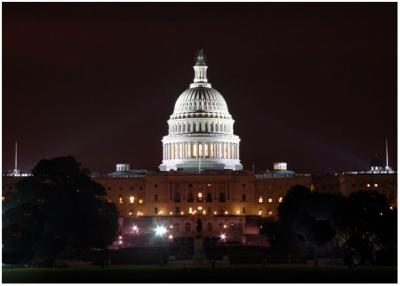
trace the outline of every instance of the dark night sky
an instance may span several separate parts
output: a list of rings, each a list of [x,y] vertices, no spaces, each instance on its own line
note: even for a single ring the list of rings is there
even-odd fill
[[[235,120],[235,133],[241,137],[241,158],[245,168],[250,169],[254,161],[257,170],[271,168],[274,161],[287,161],[289,169],[301,172],[325,172],[366,169],[375,152],[384,160],[386,136],[388,138],[391,166],[397,167],[397,90],[396,3],[295,3],[196,3],[152,4],[130,3],[115,4],[43,3],[3,3],[3,170],[13,169],[14,141],[19,141],[20,167],[25,171],[30,170],[39,159],[72,154],[85,166],[94,171],[104,172],[114,170],[114,163],[129,162],[132,168],[156,169],[161,161],[161,137],[167,134],[167,120],[172,112],[176,99],[189,85],[193,78],[194,53],[203,46],[207,55],[209,81],[227,100],[229,110]]]

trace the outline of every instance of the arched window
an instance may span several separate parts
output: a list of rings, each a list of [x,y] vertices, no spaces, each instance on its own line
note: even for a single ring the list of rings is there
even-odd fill
[[[213,231],[213,227],[211,222],[210,221],[207,225],[207,232],[212,232]]]
[[[185,232],[190,232],[191,230],[191,228],[190,223],[186,223],[185,226]]]

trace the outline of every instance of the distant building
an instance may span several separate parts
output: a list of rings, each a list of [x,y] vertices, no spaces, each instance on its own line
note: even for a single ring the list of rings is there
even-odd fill
[[[197,233],[196,226],[200,223],[202,227],[202,235],[211,239],[225,233],[228,241],[246,244],[266,244],[265,240],[259,234],[261,221],[267,219],[277,219],[278,207],[290,188],[296,185],[304,185],[313,191],[342,193],[346,195],[359,190],[375,190],[386,195],[393,206],[397,204],[397,185],[396,172],[391,169],[386,158],[386,166],[374,158],[370,170],[322,176],[298,173],[288,170],[287,162],[277,162],[273,164],[273,170],[260,173],[244,171],[240,161],[239,146],[240,138],[232,132],[234,121],[229,113],[225,99],[207,81],[204,53],[200,52],[196,59],[194,81],[187,90],[182,93],[178,99],[173,113],[168,121],[169,134],[162,139],[163,156],[160,171],[132,170],[127,163],[117,164],[115,171],[105,175],[95,175],[93,179],[105,187],[108,201],[117,205],[121,219],[121,237],[116,243],[121,245],[124,234],[140,233],[150,235],[156,225],[165,225],[174,237],[192,237]],[[3,177],[3,200],[11,193],[15,191],[15,184],[20,180],[19,171]],[[18,170],[16,159],[15,170]]]

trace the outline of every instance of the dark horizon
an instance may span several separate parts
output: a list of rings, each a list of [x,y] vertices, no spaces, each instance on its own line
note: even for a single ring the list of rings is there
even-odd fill
[[[207,59],[209,81],[224,97],[235,122],[234,132],[241,137],[240,156],[245,169],[251,170],[254,162],[256,170],[272,169],[273,162],[286,161],[289,169],[301,173],[324,173],[367,169],[374,154],[385,161],[385,139],[388,138],[390,166],[397,170],[397,3],[55,3],[3,3],[3,172],[14,168],[14,142],[18,141],[19,168],[27,172],[41,159],[59,156],[72,155],[86,167],[96,172],[111,172],[117,163],[129,163],[133,169],[157,169],[162,159],[161,138],[168,133],[167,122],[176,100],[192,81],[195,52],[204,47]]]

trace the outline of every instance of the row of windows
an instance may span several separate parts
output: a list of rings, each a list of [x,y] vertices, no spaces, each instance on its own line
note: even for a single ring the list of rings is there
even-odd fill
[[[230,124],[217,123],[207,122],[208,123],[202,122],[204,123],[196,122],[198,123],[193,122],[191,123],[181,123],[171,124],[169,130],[170,133],[175,133],[196,132],[232,132],[232,128],[231,128]]]
[[[263,197],[261,195],[258,199],[259,204],[260,203],[263,203],[264,201]],[[268,203],[273,203],[274,199],[273,201],[273,197],[272,199],[271,197],[267,199]],[[278,198],[278,202],[281,203],[283,201],[283,197],[282,196]]]
[[[130,204],[134,204],[136,199],[134,196],[130,196],[128,197],[128,201]],[[119,204],[123,204],[124,202],[124,200],[122,196],[120,194],[118,201]],[[143,199],[139,198],[141,199],[138,199],[138,203],[141,204],[143,204]]]
[[[229,215],[229,211],[222,209],[212,211],[212,209],[211,208],[207,208],[207,210],[201,206],[198,206],[197,209],[190,207],[188,209],[187,213],[190,214],[195,214],[212,215],[210,214],[217,215]],[[170,211],[169,213],[165,213],[157,207],[155,207],[154,210],[154,214],[159,215],[184,215],[185,211],[181,210],[180,207],[175,207],[174,211]],[[247,208],[243,207],[240,209],[238,209],[233,213],[237,215],[243,214],[246,214],[246,209]],[[134,214],[134,212],[130,210],[129,215],[130,215]]]

